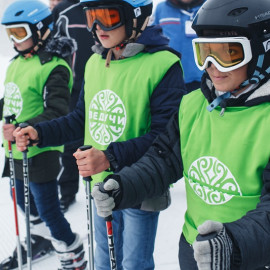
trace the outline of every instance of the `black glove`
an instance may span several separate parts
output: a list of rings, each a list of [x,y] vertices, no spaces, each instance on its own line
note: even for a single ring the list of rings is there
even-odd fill
[[[198,230],[199,234],[196,240],[193,244],[194,254],[195,260],[197,261],[198,269],[201,270],[230,270],[231,257],[233,244],[222,223],[208,220],[203,223],[202,225],[198,226]]]
[[[91,194],[94,199],[97,210],[98,215],[105,218],[111,215],[112,215],[112,210],[118,205],[121,200],[122,196],[122,191],[120,185],[120,177],[115,175],[111,175],[106,178],[105,178],[104,182],[99,183],[94,186]]]

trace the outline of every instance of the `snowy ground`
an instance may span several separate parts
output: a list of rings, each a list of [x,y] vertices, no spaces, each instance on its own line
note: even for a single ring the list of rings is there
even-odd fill
[[[175,270],[179,269],[178,260],[178,242],[182,227],[184,214],[186,206],[184,187],[183,181],[178,181],[171,190],[172,196],[172,205],[166,210],[162,212],[161,211],[154,254],[156,266],[156,270]],[[9,196],[9,182],[7,178],[0,179],[0,262],[2,260],[11,254],[16,244],[15,235],[14,220],[12,202]],[[83,185],[81,184],[76,203],[70,207],[70,210],[66,213],[66,217],[70,223],[73,231],[78,232],[84,238],[87,233],[85,199],[85,193]],[[33,265],[33,270],[55,270],[56,256],[50,256],[52,257]],[[3,84],[6,68],[8,64],[9,57],[4,56],[0,54],[0,99],[3,95]],[[25,232],[25,224],[23,216],[19,216],[21,240],[24,238]],[[4,155],[3,148],[0,147],[0,172],[2,172],[4,160]],[[87,245],[87,241],[85,237],[85,248]],[[0,120],[0,129],[2,124]],[[1,137],[0,135],[0,144],[1,146]]]

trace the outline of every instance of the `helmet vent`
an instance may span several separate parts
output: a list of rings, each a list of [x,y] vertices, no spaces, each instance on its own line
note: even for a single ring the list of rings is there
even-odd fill
[[[15,16],[19,16],[25,11],[22,10],[20,11],[18,11],[15,15]]]
[[[241,7],[243,8],[238,8],[233,10],[229,12],[228,16],[235,16],[233,17],[241,15],[247,11],[249,9],[246,7]]]

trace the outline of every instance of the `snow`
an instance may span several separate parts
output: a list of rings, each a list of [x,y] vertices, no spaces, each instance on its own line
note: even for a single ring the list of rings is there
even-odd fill
[[[157,235],[155,245],[154,257],[155,257],[156,270],[175,270],[179,269],[178,258],[178,244],[184,220],[184,214],[186,207],[186,202],[184,186],[184,181],[179,181],[171,187],[172,203],[170,207],[166,210],[161,212],[159,220]],[[13,208],[12,201],[9,194],[9,178],[2,178],[0,181],[0,252],[0,261],[9,256],[10,256],[16,244],[14,220]],[[69,210],[65,215],[72,227],[73,231],[79,233],[84,239],[85,250],[87,247],[87,241],[86,237],[87,233],[86,204],[85,191],[81,180],[79,192],[76,198],[76,203],[71,206]],[[10,44],[6,38],[0,45],[0,99],[4,95],[4,80],[7,66],[9,61],[15,53],[9,48]],[[33,270],[42,270],[55,269],[56,262],[57,260],[54,255],[49,258],[33,265]],[[20,236],[21,240],[25,238],[25,223],[24,218],[19,211]],[[2,147],[0,147],[0,174],[2,174],[4,163],[4,152]],[[0,146],[2,143],[2,136],[0,136]],[[2,127],[2,121],[0,121],[0,130]]]

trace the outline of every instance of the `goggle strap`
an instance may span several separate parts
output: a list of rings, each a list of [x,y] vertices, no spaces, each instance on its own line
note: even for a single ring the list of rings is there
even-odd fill
[[[219,96],[215,99],[207,106],[207,110],[210,112],[212,112],[224,99],[228,99],[231,95],[230,91],[223,94],[224,95]]]

